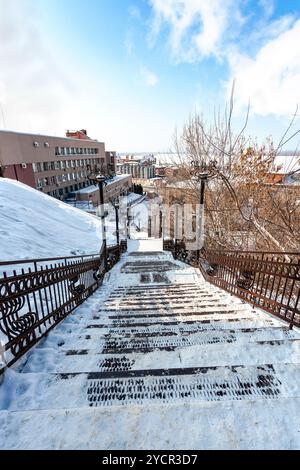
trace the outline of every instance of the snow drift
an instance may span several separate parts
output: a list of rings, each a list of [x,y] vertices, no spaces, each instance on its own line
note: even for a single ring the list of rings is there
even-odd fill
[[[24,184],[10,179],[0,178],[0,259],[6,261],[10,260],[67,256],[97,253],[101,246],[101,221],[97,218],[78,209],[71,207]]]

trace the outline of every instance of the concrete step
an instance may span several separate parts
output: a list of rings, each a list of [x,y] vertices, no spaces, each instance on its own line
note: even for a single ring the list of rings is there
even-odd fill
[[[140,284],[136,285],[132,285],[120,286],[116,287],[111,293],[142,293],[142,292],[155,294],[159,292],[183,291],[188,292],[188,291],[203,292],[207,292],[211,291],[212,287],[205,285],[198,285],[194,283],[171,283],[163,287],[161,284],[153,284],[145,286]]]
[[[242,313],[240,310],[231,308],[226,305],[222,305],[218,306],[208,306],[197,308],[198,307],[193,308],[189,307],[185,309],[181,307],[169,309],[165,307],[166,308],[154,309],[145,309],[115,310],[111,309],[107,310],[100,310],[100,315],[98,319],[103,318],[102,315],[107,316],[108,319],[113,320],[121,319],[148,318],[178,317],[185,316],[196,316],[200,317],[206,315],[210,315],[235,314],[237,315]]]
[[[200,300],[210,298],[208,299],[219,298],[226,298],[228,301],[228,297],[225,293],[217,296],[213,294],[209,293],[190,293],[188,292],[180,293],[160,293],[159,296],[155,294],[123,294],[125,295],[119,294],[118,295],[114,294],[110,295],[106,300],[106,302],[115,302],[121,300],[131,302],[136,302],[142,300],[149,302],[157,300],[173,300],[189,299]]]
[[[242,360],[244,366],[260,365],[262,356],[266,363],[279,364],[286,364],[287,354],[291,361],[297,363],[300,359],[300,342],[297,338],[290,340],[278,340],[243,342],[244,341],[230,342],[225,341],[188,344],[177,344],[172,348],[169,341],[165,346],[162,342],[154,347],[148,344],[125,343],[115,341],[111,350],[109,341],[106,345],[91,340],[84,343],[72,344],[67,342],[58,348],[38,348],[21,369],[22,374],[33,373],[72,373],[105,371],[144,370],[176,368],[207,367],[216,364],[224,366],[233,366],[241,362],[241,350],[246,351]]]
[[[297,331],[290,331],[286,324],[205,282],[198,271],[172,259],[171,254],[146,252],[151,244],[132,241],[130,249],[132,254],[126,257],[108,274],[101,289],[48,335],[18,363],[6,373],[0,391],[0,441],[6,444],[9,439],[15,448],[28,437],[23,435],[28,430],[29,438],[35,445],[45,439],[58,449],[71,442],[70,448],[79,448],[86,437],[84,449],[94,441],[100,427],[102,437],[110,439],[106,446],[95,447],[110,449],[127,442],[128,435],[134,432],[136,437],[130,442],[144,442],[154,426],[159,447],[164,447],[159,436],[165,433],[165,414],[172,429],[172,446],[180,434],[184,432],[184,438],[179,448],[186,448],[191,434],[204,432],[215,443],[221,434],[224,441],[232,439],[232,429],[228,430],[228,421],[233,415],[237,438],[250,430],[252,435],[260,424],[260,443],[265,442],[263,431],[270,432],[274,441],[274,430],[288,417],[284,434],[291,421],[298,419],[297,410],[290,411],[299,398],[300,378],[300,337]],[[272,430],[263,427],[267,422],[273,426]],[[209,415],[208,408],[216,415]],[[289,432],[289,444],[293,436]],[[249,420],[249,429],[244,427]]]
[[[243,366],[245,365],[207,367],[140,370],[117,372],[104,372],[49,374],[38,373],[16,374],[12,371],[6,376],[6,388],[0,387],[0,409],[12,411],[23,410],[76,409],[95,406],[108,407],[115,405],[132,405],[184,403],[196,402],[268,399],[294,397],[299,390],[299,378],[300,374],[298,365],[292,364],[261,364],[256,366]],[[6,393],[11,384],[11,393]],[[290,383],[291,375],[295,379]]]
[[[133,343],[144,342],[153,342],[159,344],[162,342],[170,341],[170,345],[173,341],[181,341],[183,345],[187,345],[191,342],[197,341],[198,344],[234,343],[238,341],[246,341],[250,342],[261,341],[275,341],[295,339],[300,339],[298,334],[285,328],[275,328],[271,327],[259,328],[236,328],[232,327],[222,328],[212,327],[209,325],[205,328],[197,323],[184,325],[180,324],[168,326],[168,324],[161,326],[155,325],[151,327],[131,327],[130,329],[122,328],[104,328],[99,331],[98,329],[80,334],[74,331],[67,334],[53,334],[48,340],[46,344],[53,344],[59,348],[63,341],[64,346],[72,349],[76,348],[81,349],[85,347],[89,348],[93,345],[98,345],[105,344],[115,340],[120,341]]]
[[[77,409],[70,408],[45,410],[18,411],[13,413],[0,411],[0,440],[2,450],[34,450],[53,449],[68,450],[72,449],[85,450],[127,450],[146,449],[159,450],[164,449],[172,451],[176,449],[221,450],[283,450],[299,448],[299,433],[288,431],[299,428],[299,419],[300,399],[276,397],[276,400],[257,399],[253,400],[216,401],[181,403],[158,404],[154,406],[147,404],[138,407],[132,406],[113,406],[109,408],[89,407]]]
[[[233,316],[224,316],[217,318],[214,316],[207,319],[186,319],[186,316],[182,319],[173,319],[168,318],[163,321],[150,319],[150,321],[140,321],[116,322],[108,322],[94,321],[82,323],[83,322],[65,322],[49,334],[48,341],[52,341],[54,337],[58,342],[65,341],[66,336],[71,338],[73,335],[85,337],[88,339],[92,336],[100,336],[111,333],[114,334],[133,334],[139,331],[152,333],[159,331],[179,331],[183,333],[192,331],[192,332],[209,330],[210,331],[218,331],[227,330],[232,328],[237,329],[265,328],[272,327],[272,329],[283,328],[276,320],[271,319],[256,319],[251,316],[241,317]]]
[[[106,306],[100,307],[102,308],[98,311],[103,314],[120,313],[126,313],[130,314],[137,313],[137,314],[152,313],[158,312],[158,314],[163,313],[171,312],[176,315],[178,313],[184,314],[190,312],[196,312],[200,313],[208,311],[213,313],[218,311],[234,311],[233,309],[234,305],[230,306],[228,310],[228,302],[215,302],[205,302],[197,304],[189,303],[188,302],[180,304],[165,303],[161,304],[157,303],[153,303],[148,306],[142,305],[138,306],[111,306],[113,307]]]
[[[104,302],[104,306],[105,310],[112,309],[124,309],[128,308],[132,309],[136,308],[141,309],[142,306],[145,309],[152,307],[162,307],[166,306],[169,308],[195,307],[219,305],[226,306],[229,304],[226,298],[221,298],[215,299],[212,297],[201,297],[203,298],[191,299],[185,299],[179,298],[173,299],[171,298],[146,300],[142,299],[133,301],[134,300],[127,300],[126,298],[113,301],[109,300]]]
[[[66,318],[63,325],[73,325],[80,324],[83,326],[92,322],[109,323],[118,319],[123,320],[125,319],[130,320],[135,318],[139,319],[148,318],[157,318],[161,317],[162,321],[166,318],[173,317],[183,317],[182,319],[187,316],[196,316],[201,320],[206,318],[211,319],[217,318],[223,316],[224,320],[238,314],[242,320],[244,317],[251,318],[255,321],[263,319],[267,321],[269,319],[265,316],[262,316],[261,312],[252,309],[245,305],[239,306],[231,305],[231,307],[219,305],[221,306],[209,306],[193,307],[184,308],[184,306],[178,306],[178,308],[168,308],[165,306],[154,308],[145,308],[135,309],[131,308],[125,309],[117,309],[119,308],[107,309],[101,308],[98,312],[95,307],[92,312],[86,311],[80,314],[73,314]]]
[[[131,261],[127,261],[121,268],[121,272],[126,274],[143,273],[164,272],[168,271],[172,271],[180,269],[180,268],[176,263],[169,260],[157,260],[153,259],[152,261],[147,260]]]
[[[202,314],[196,313],[189,313],[185,315],[178,314],[146,315],[134,315],[130,317],[125,315],[121,318],[117,316],[114,318],[108,317],[106,322],[105,317],[97,316],[83,324],[84,323],[79,324],[80,327],[84,327],[88,329],[99,328],[109,324],[114,327],[139,325],[141,326],[145,325],[173,323],[174,321],[181,322],[202,322],[206,323],[213,320],[216,321],[228,321],[228,322],[249,320],[255,321],[255,317],[246,311],[243,313],[238,313],[234,311],[222,311],[220,312],[203,312]]]

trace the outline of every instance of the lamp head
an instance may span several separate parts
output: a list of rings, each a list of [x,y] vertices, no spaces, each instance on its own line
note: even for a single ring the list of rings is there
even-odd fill
[[[193,168],[193,173],[200,181],[200,179],[204,180],[209,178],[213,176],[215,165],[216,167],[216,162],[215,160],[208,163],[204,161],[195,160],[191,162],[191,164]]]
[[[99,183],[104,183],[106,180],[106,176],[101,174],[100,172],[99,175],[98,173],[95,177],[95,180]]]
[[[104,183],[106,180],[106,176],[101,174],[101,173],[98,174],[92,173],[88,175],[88,179],[94,183],[94,184],[99,183]]]

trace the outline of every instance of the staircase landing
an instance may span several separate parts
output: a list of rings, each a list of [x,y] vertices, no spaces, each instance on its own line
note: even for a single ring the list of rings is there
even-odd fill
[[[300,448],[299,395],[300,334],[296,331],[289,331],[287,325],[262,311],[255,309],[204,281],[199,271],[173,259],[171,254],[162,251],[161,241],[146,240],[132,240],[128,252],[106,277],[104,285],[75,312],[71,315],[20,363],[6,373],[4,382],[0,388],[0,447],[10,449],[253,449]]]

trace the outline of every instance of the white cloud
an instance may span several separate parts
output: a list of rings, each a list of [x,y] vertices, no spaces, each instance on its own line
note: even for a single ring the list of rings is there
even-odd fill
[[[269,17],[273,15],[275,7],[275,3],[274,0],[259,0],[259,3],[264,10],[266,15]]]
[[[106,63],[99,58],[91,64],[83,54],[79,56],[77,51],[69,51],[56,35],[49,32],[43,25],[46,20],[41,13],[42,7],[39,0],[0,0],[0,102],[3,106],[5,127],[3,123],[1,104],[0,108],[0,129],[4,127],[8,129],[25,132],[41,133],[63,136],[66,128],[75,129],[86,128],[90,136],[105,142],[107,149],[115,149],[119,151],[153,151],[159,148],[167,148],[173,129],[173,115],[162,114],[153,101],[149,102],[147,93],[143,90],[137,90],[129,74],[120,78],[117,74],[103,73],[107,68]],[[144,81],[153,87],[159,80],[154,73],[145,69]],[[157,137],[154,144],[153,135]]]
[[[134,54],[134,50],[135,50],[134,44],[132,36],[132,33],[128,31],[125,38],[124,44],[127,56],[131,56]]]
[[[30,0],[25,0],[21,2],[17,0],[0,0],[0,98],[5,117],[6,125],[15,129],[38,130],[48,129],[58,118],[62,109],[62,102],[66,103],[71,86],[69,81],[64,72],[58,65],[44,41],[35,21],[37,17],[33,4]],[[2,120],[0,115],[0,126],[2,127]]]
[[[152,42],[153,42],[165,23],[170,26],[170,44],[173,56],[178,60],[192,61],[196,61],[206,56],[215,55],[222,55],[222,47],[225,34],[230,37],[237,34],[244,19],[239,9],[240,0],[150,0],[154,13],[154,19],[152,27]]]
[[[129,8],[129,13],[132,18],[137,20],[140,21],[142,20],[142,15],[140,9],[135,5],[131,5]]]
[[[169,31],[169,38],[172,54],[178,61],[187,62],[200,61],[209,56],[213,56],[217,59],[222,58],[229,66],[229,79],[226,85],[226,95],[231,90],[232,82],[236,78],[236,90],[235,94],[237,109],[241,111],[250,101],[252,113],[263,115],[273,114],[277,116],[291,115],[300,101],[300,21],[292,14],[281,16],[271,20],[275,5],[273,0],[257,0],[261,9],[259,14],[246,8],[250,5],[244,0],[149,0],[153,8],[154,18],[152,29],[152,34],[155,39],[167,24]],[[246,23],[248,28],[243,30]]]
[[[261,20],[248,36],[248,41],[255,45],[259,44],[261,48],[264,42],[268,41],[277,37],[282,33],[286,31],[293,26],[296,18],[292,15],[285,15],[272,21],[267,21],[263,17]]]
[[[231,75],[230,84],[235,77],[236,81],[236,99],[238,108],[240,109],[247,105],[250,98],[252,112],[261,115],[274,114],[279,116],[290,115],[295,111],[296,105],[300,103],[300,43],[299,39],[300,35],[300,19],[285,31],[280,33],[277,38],[271,40],[262,47],[253,59],[244,54],[235,52],[229,58],[231,69]]]
[[[140,75],[146,85],[152,87],[156,86],[158,82],[158,78],[156,74],[145,67],[145,66],[141,66],[140,69]]]

